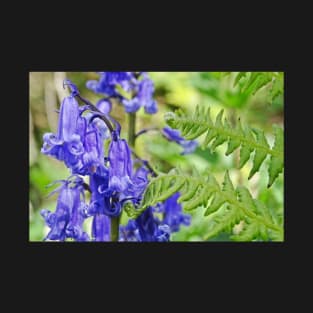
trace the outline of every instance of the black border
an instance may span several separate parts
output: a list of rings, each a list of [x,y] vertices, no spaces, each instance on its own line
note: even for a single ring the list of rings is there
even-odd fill
[[[18,189],[21,195],[12,197],[21,202],[17,205],[12,218],[17,230],[12,235],[18,244],[14,246],[14,253],[26,259],[27,264],[34,264],[33,272],[41,273],[48,267],[56,266],[59,270],[64,263],[71,264],[73,271],[82,269],[88,264],[92,267],[101,267],[117,269],[125,274],[128,268],[130,272],[141,273],[143,267],[152,269],[162,277],[166,272],[170,272],[172,276],[177,276],[180,271],[186,272],[190,271],[188,275],[201,277],[207,267],[213,276],[215,268],[223,268],[226,273],[232,273],[231,268],[240,268],[244,271],[254,271],[262,263],[279,269],[288,257],[293,240],[292,228],[293,220],[290,200],[287,201],[287,188],[286,183],[290,181],[286,175],[287,165],[291,157],[290,150],[286,144],[290,142],[288,112],[293,101],[289,85],[291,77],[290,68],[285,60],[283,51],[273,49],[261,51],[256,49],[252,50],[244,47],[245,52],[236,53],[225,49],[223,53],[200,48],[192,52],[179,46],[174,50],[164,50],[155,58],[150,54],[141,52],[132,59],[129,54],[125,59],[125,50],[118,52],[114,51],[114,57],[106,52],[99,57],[99,50],[94,57],[92,50],[86,56],[82,53],[77,54],[76,59],[71,55],[64,60],[64,54],[59,52],[50,59],[35,53],[32,59],[27,59],[28,55],[20,60],[22,64],[18,66],[13,93],[19,106],[16,124],[18,124],[14,145],[18,150],[14,168],[14,176],[10,183],[14,191]],[[285,221],[285,241],[281,243],[235,243],[221,242],[199,243],[178,242],[166,244],[152,243],[133,244],[129,243],[91,243],[48,243],[28,242],[28,188],[29,184],[28,169],[28,135],[22,137],[21,134],[28,134],[28,71],[97,71],[99,70],[131,70],[164,71],[279,71],[285,72]],[[17,83],[19,87],[19,93],[15,92]],[[64,267],[63,272],[67,271]]]

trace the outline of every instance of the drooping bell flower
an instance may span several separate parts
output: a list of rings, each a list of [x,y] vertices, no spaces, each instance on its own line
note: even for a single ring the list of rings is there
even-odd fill
[[[90,204],[88,208],[88,215],[93,216],[92,225],[92,236],[94,241],[110,241],[110,218],[106,214],[107,211],[110,210],[110,197],[106,196],[102,194],[101,190],[106,190],[108,187],[108,171],[105,167],[101,166],[97,168],[97,171],[90,176],[90,181],[91,197]]]
[[[158,109],[157,107],[157,103],[153,98],[154,89],[154,85],[151,79],[150,80],[145,72],[144,77],[140,82],[139,89],[137,96],[139,100],[139,101],[144,108],[146,113],[151,114],[152,114],[156,113]]]
[[[157,104],[153,97],[154,89],[154,85],[151,79],[149,79],[147,72],[100,72],[100,76],[99,81],[92,80],[87,82],[87,87],[97,93],[101,93],[105,94],[109,97],[117,97],[127,113],[132,113],[138,111],[142,107],[144,107],[146,113],[153,114],[157,112]]]
[[[83,229],[84,215],[83,211],[84,203],[81,199],[83,195],[83,180],[75,175],[75,181],[71,176],[67,181],[63,181],[62,185],[52,193],[59,192],[56,209],[54,213],[51,212],[45,209],[40,212],[50,230],[45,239],[63,241],[67,238],[71,238],[77,241],[87,241],[89,238],[87,234]]]
[[[125,106],[125,111],[129,113],[138,111],[139,107],[144,107],[146,113],[153,114],[157,112],[157,102],[153,98],[154,89],[154,85],[152,81],[148,76],[146,72],[142,72],[142,79],[137,81],[137,82],[134,86],[134,95],[131,99],[123,98],[121,103]]]
[[[140,109],[141,105],[141,103],[138,98],[139,97],[133,97],[135,98],[127,99],[123,98],[122,101],[123,106],[124,106],[126,114],[127,113],[132,113],[136,112]]]
[[[91,113],[87,113],[86,115],[79,118],[80,123],[78,131],[81,136],[84,148],[84,152],[80,155],[81,162],[79,163],[81,167],[76,169],[78,172],[78,174],[87,175],[94,173],[99,166],[104,166],[104,150],[103,141],[111,137],[108,128],[102,120],[97,117],[97,114]]]
[[[110,218],[107,216],[103,214],[96,214],[93,219],[92,224],[92,234],[93,240],[99,242],[110,241]]]
[[[87,233],[83,230],[83,224],[85,220],[85,213],[84,215],[86,205],[83,201],[79,201],[79,203],[73,207],[73,208],[70,220],[67,226],[65,231],[68,238],[72,238],[76,241],[89,241],[89,237]],[[80,200],[76,196],[76,201]]]
[[[104,114],[109,114],[111,112],[112,108],[112,104],[110,100],[106,99],[102,99],[97,102],[96,106],[99,110],[100,111]]]
[[[186,225],[186,226],[190,225],[191,217],[189,214],[184,214],[182,211],[182,205],[179,203],[177,201],[180,195],[179,191],[173,195],[166,200],[165,201],[163,205],[163,218],[162,223],[168,225],[170,228],[171,232],[175,232],[179,231],[181,225]]]
[[[78,103],[74,96],[67,96],[69,97],[65,97],[65,98],[62,102],[60,113],[58,132],[58,138],[62,138],[65,141],[70,141],[72,137],[76,132],[77,126],[77,121],[79,114]]]
[[[44,134],[43,139],[43,146],[41,150],[42,153],[52,156],[59,160],[63,161],[67,153],[70,153],[64,143],[72,144],[70,143],[74,142],[77,146],[77,142],[80,141],[80,137],[77,137],[76,131],[77,127],[77,122],[79,114],[78,104],[76,100],[73,96],[65,97],[62,102],[59,115],[59,120],[57,134],[49,133]],[[79,151],[81,148],[79,146]]]
[[[117,133],[113,132],[112,136],[112,140],[109,146],[108,158],[110,163],[109,172],[109,190],[122,193],[123,192],[132,185],[131,176],[132,178],[132,169],[133,165],[131,157],[131,152],[129,147],[125,139],[120,139]]]
[[[170,234],[170,230],[168,226],[166,225],[160,225],[153,215],[152,208],[150,207],[147,209],[136,219],[136,223],[138,230],[140,238],[140,241],[169,241]]]
[[[197,148],[198,144],[199,143],[195,140],[188,140],[184,139],[181,135],[181,132],[178,130],[173,129],[169,127],[165,127],[162,129],[162,133],[167,140],[176,142],[177,143],[182,146],[184,150],[183,151],[181,154],[189,154],[193,152]]]
[[[89,174],[95,171],[95,169],[99,166],[104,166],[104,154],[103,141],[98,129],[94,126],[90,126],[88,129],[88,133],[87,131],[84,138],[84,145],[85,151],[82,155],[82,158],[84,166],[89,169],[88,174]]]
[[[108,170],[104,167],[99,167],[96,172],[90,176],[90,186],[92,193],[91,202],[89,212],[91,215],[95,215],[96,213],[103,214],[110,216],[118,216],[121,211],[121,207],[118,203],[119,199],[116,192],[109,189],[109,175]]]
[[[91,175],[90,176],[90,181],[89,186],[91,191],[91,195],[89,213],[90,215],[94,215],[96,213],[103,214],[104,212],[104,205],[107,204],[105,201],[106,200],[103,194],[102,190],[107,190],[108,186],[109,177],[108,174],[108,170],[106,167],[102,166],[97,168],[96,172]]]
[[[170,235],[170,229],[168,225],[162,224],[158,218],[153,215],[153,207],[148,207],[140,216],[135,219],[130,219],[125,226],[120,226],[120,231],[119,235],[120,237],[120,241],[128,241],[151,242],[158,242],[169,241]]]
[[[149,183],[148,178],[148,170],[143,166],[142,166],[136,170],[131,179],[132,183],[123,193],[120,198],[122,201],[125,200],[130,200],[132,201],[134,205],[138,204],[141,202],[144,191]]]
[[[110,97],[119,97],[120,95],[117,89],[116,88],[117,85],[120,85],[125,91],[129,92],[131,88],[131,84],[129,83],[133,78],[133,74],[130,72],[99,72],[100,76],[99,81],[93,80],[87,81],[86,86],[90,89],[96,93],[100,93],[105,94]]]
[[[132,219],[130,219],[126,225],[120,225],[119,230],[119,241],[135,242],[140,241],[141,241],[141,236],[140,238],[139,230],[137,226],[136,221]]]

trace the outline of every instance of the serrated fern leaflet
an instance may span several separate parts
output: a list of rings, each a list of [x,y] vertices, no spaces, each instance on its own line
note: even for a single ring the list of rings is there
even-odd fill
[[[272,148],[269,145],[263,131],[253,128],[247,126],[243,127],[239,119],[235,127],[232,127],[225,117],[223,121],[223,110],[220,111],[214,123],[211,117],[210,107],[206,108],[202,106],[197,106],[194,113],[190,114],[186,114],[181,110],[176,111],[176,113],[170,112],[165,114],[166,123],[174,129],[179,129],[184,137],[189,140],[195,139],[205,133],[207,134],[202,145],[205,149],[212,141],[211,147],[213,151],[224,142],[228,142],[228,146],[225,154],[228,155],[232,153],[240,146],[240,161],[239,168],[242,168],[250,158],[252,152],[254,151],[253,166],[249,174],[249,179],[258,171],[268,155],[270,155],[269,170],[268,168],[269,178],[268,188],[270,187],[283,169],[283,131],[280,127],[275,127],[275,142]]]
[[[269,210],[260,202],[252,197],[247,188],[239,186],[235,189],[227,171],[221,188],[213,175],[208,175],[206,179],[200,176],[189,176],[176,169],[167,174],[163,174],[151,180],[144,194],[140,209],[128,208],[127,212],[133,218],[137,217],[146,209],[164,200],[179,190],[182,194],[178,200],[182,204],[185,211],[191,211],[198,208],[205,208],[204,216],[208,216],[209,232],[204,239],[208,239],[214,236],[223,230],[231,229],[236,224],[243,220],[245,225],[241,233],[233,236],[233,240],[240,240],[245,237],[254,238],[260,238],[264,240],[272,240],[283,241],[283,230],[281,220],[274,217]]]
[[[279,95],[283,93],[283,72],[239,72],[236,76],[234,82],[234,87],[240,85],[241,89],[240,89],[242,93],[246,93],[248,94],[255,95],[261,88],[265,86],[269,86],[269,99],[271,103]]]

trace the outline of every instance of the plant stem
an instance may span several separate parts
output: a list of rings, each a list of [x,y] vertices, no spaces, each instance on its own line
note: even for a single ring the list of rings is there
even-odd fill
[[[118,217],[111,217],[111,241],[113,242],[117,242],[119,238],[119,230],[120,216],[116,216]]]
[[[130,146],[134,149],[135,147],[135,143],[136,135],[135,131],[136,125],[136,114],[135,112],[133,113],[128,113],[128,142]]]
[[[78,94],[75,96],[78,98],[87,105],[88,105],[91,110],[97,112],[101,114],[98,117],[104,121],[111,133],[114,131],[114,130],[110,122],[102,113],[99,109],[88,100],[84,98]]]
[[[145,133],[152,131],[161,131],[160,128],[156,127],[150,127],[152,128],[147,128],[143,129],[136,134],[135,135],[135,139],[139,136]]]

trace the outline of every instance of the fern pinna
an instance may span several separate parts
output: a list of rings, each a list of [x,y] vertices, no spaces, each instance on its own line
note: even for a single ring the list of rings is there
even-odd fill
[[[201,147],[207,147],[212,141],[211,148],[213,150],[228,140],[228,146],[225,154],[228,155],[234,152],[241,145],[239,169],[243,167],[249,159],[252,152],[255,151],[252,168],[249,175],[249,179],[259,170],[261,165],[269,154],[270,160],[268,171],[269,177],[268,187],[270,187],[283,169],[283,130],[277,126],[275,128],[275,142],[272,148],[269,145],[263,131],[253,128],[247,126],[243,127],[239,119],[235,127],[232,127],[225,117],[223,121],[223,110],[220,111],[214,123],[210,114],[210,107],[197,106],[194,113],[190,115],[178,109],[175,113],[171,112],[166,113],[165,118],[168,125],[181,131],[183,137],[190,140],[198,137],[205,133],[207,134]]]
[[[182,203],[184,210],[188,212],[196,209],[205,208],[204,216],[208,216],[208,232],[204,239],[208,239],[225,230],[230,231],[234,225],[238,224],[240,221],[244,221],[244,226],[242,231],[237,235],[230,237],[234,240],[243,241],[249,241],[254,239],[278,241],[283,241],[283,216],[282,212],[278,213],[265,207],[260,201],[253,199],[248,189],[241,186],[235,189],[227,171],[221,188],[213,175],[207,174],[206,177],[201,176],[194,171],[192,176],[185,174],[179,169],[173,169],[167,174],[161,174],[151,180],[144,194],[140,209],[136,209],[132,206],[126,205],[125,210],[131,218],[137,218],[141,213],[151,206],[163,201],[176,192],[180,192],[180,196],[178,202]]]
[[[233,86],[241,85],[240,91],[243,93],[254,95],[263,87],[267,86],[269,91],[268,94],[268,99],[271,104],[278,96],[283,94],[283,72],[240,72],[236,75]]]

